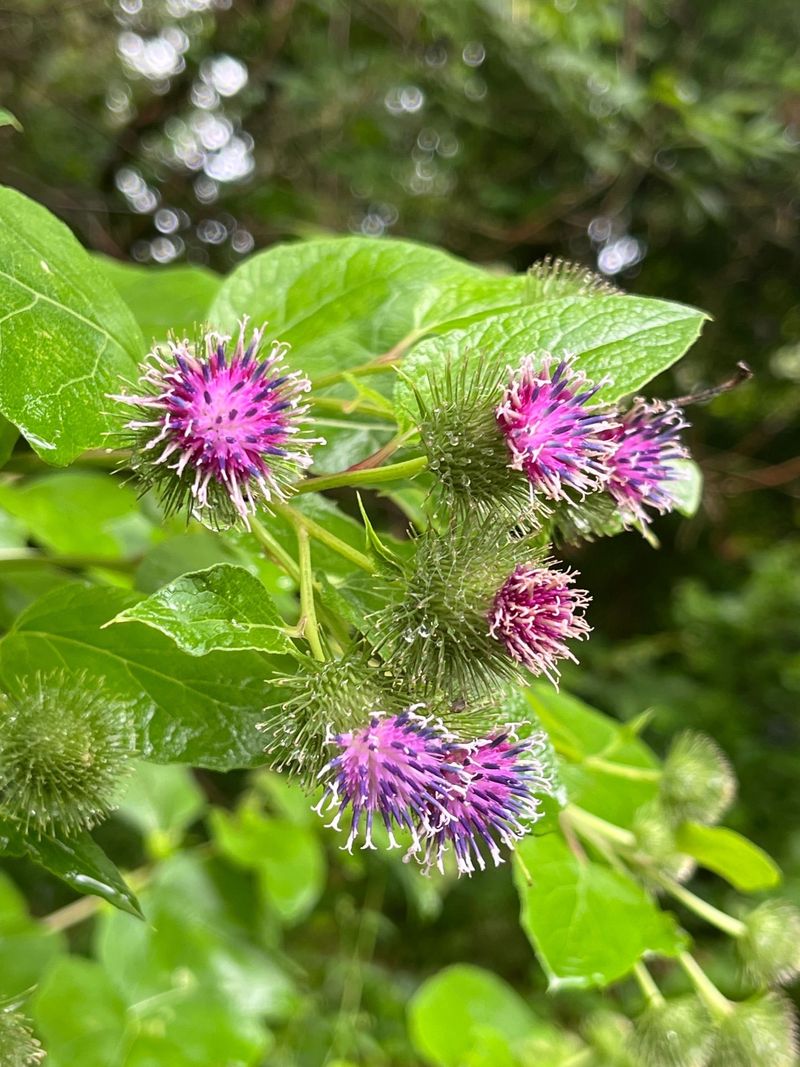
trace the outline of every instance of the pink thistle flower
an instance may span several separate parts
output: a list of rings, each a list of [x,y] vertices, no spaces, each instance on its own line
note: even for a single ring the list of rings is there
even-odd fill
[[[518,371],[513,374],[496,413],[497,422],[505,437],[512,458],[510,468],[525,472],[533,493],[540,493],[552,501],[568,499],[571,490],[582,496],[600,489],[608,478],[606,460],[615,447],[607,435],[616,425],[614,418],[591,401],[603,383],[590,384],[583,373],[574,369],[568,360],[561,360],[551,373],[551,356],[546,356],[539,371],[531,356],[524,359]]]
[[[557,688],[559,678],[558,661],[565,658],[578,662],[565,642],[570,639],[585,639],[591,631],[582,614],[590,602],[589,593],[572,587],[577,573],[521,563],[515,568],[495,597],[488,618],[490,634],[504,644],[510,655],[536,675],[544,674]]]
[[[240,518],[247,528],[260,503],[283,498],[300,471],[311,465],[308,447],[323,440],[298,437],[307,409],[299,400],[311,385],[299,372],[287,373],[283,362],[288,347],[275,341],[265,358],[258,357],[264,328],[255,330],[245,348],[246,318],[232,354],[228,355],[229,339],[211,331],[205,335],[204,357],[197,356],[187,341],[169,341],[168,354],[158,347],[151,352],[140,379],[144,396],[120,395],[112,398],[141,410],[144,416],[125,424],[133,436],[134,452],[131,462],[145,486],[159,489],[167,509],[174,512],[188,502],[195,513],[210,512],[215,525],[228,525]]]
[[[408,830],[412,837],[411,853],[420,849],[420,835],[427,836],[440,821],[448,817],[445,802],[452,787],[447,772],[458,772],[458,768],[450,764],[447,736],[442,727],[433,725],[410,709],[390,717],[373,716],[366,727],[332,737],[338,752],[321,771],[319,777],[326,780],[325,790],[315,810],[320,814],[336,808],[333,820],[326,825],[338,830],[340,818],[347,808],[351,809],[350,831],[344,849],[351,851],[364,823],[364,848],[375,848],[372,839],[373,824],[376,817],[383,822],[388,834],[390,848],[399,847],[393,832],[395,828]]]
[[[674,403],[648,402],[638,397],[628,412],[621,416],[619,424],[608,433],[616,448],[606,460],[610,477],[605,487],[614,499],[626,524],[647,524],[652,520],[645,509],[652,508],[662,514],[676,506],[671,484],[682,479],[682,473],[675,463],[690,455],[679,439],[680,431],[688,426],[680,409]]]
[[[486,852],[496,867],[503,862],[500,844],[512,849],[541,815],[537,793],[551,793],[552,783],[538,757],[542,750],[545,735],[537,734],[521,742],[517,740],[510,725],[501,732],[473,743],[451,747],[449,762],[459,767],[459,773],[449,772],[453,787],[446,804],[447,816],[428,838],[423,862],[427,873],[434,865],[443,872],[445,855],[451,846],[459,874],[472,874],[476,868],[486,869]]]

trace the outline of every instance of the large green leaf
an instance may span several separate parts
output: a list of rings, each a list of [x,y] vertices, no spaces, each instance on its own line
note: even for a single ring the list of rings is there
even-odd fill
[[[269,321],[269,335],[293,344],[292,362],[313,377],[354,366],[387,351],[422,330],[495,308],[514,306],[526,297],[524,278],[500,279],[434,248],[403,241],[351,237],[315,240],[303,243],[278,245],[247,260],[224,282],[211,308],[210,319],[229,332],[243,315],[250,315],[256,323]]]
[[[222,282],[221,277],[206,269],[195,266],[186,266],[146,268],[101,257],[99,261],[105,274],[131,309],[141,329],[146,344],[165,341],[170,333],[180,338],[187,337],[193,340],[199,327],[206,323],[210,306]]]
[[[463,1067],[477,1061],[469,1058],[479,1048],[492,1042],[494,1055],[503,1057],[493,1061],[499,1065],[519,1063],[513,1055],[513,1048],[537,1033],[551,1028],[539,1022],[529,1007],[514,989],[493,973],[475,966],[460,964],[445,968],[422,984],[409,1004],[409,1031],[414,1046],[426,1061],[439,1067]]]
[[[279,701],[279,696],[265,680],[276,670],[285,675],[286,661],[253,652],[214,652],[202,657],[186,655],[165,635],[140,624],[102,628],[107,621],[135,603],[138,598],[122,590],[73,583],[54,590],[29,607],[0,643],[0,678],[66,666],[105,678],[110,689],[135,702],[139,744],[142,755],[157,762],[187,762],[220,770],[256,765],[263,760],[261,737],[256,728],[265,705]]]
[[[218,564],[205,570],[183,575],[145,599],[120,612],[112,621],[116,624],[135,622],[154,628],[172,639],[179,649],[193,656],[203,656],[215,650],[228,651],[256,650],[272,653],[290,652],[293,646],[284,629],[284,623],[263,585],[243,567],[226,564]]]
[[[36,451],[51,464],[65,465],[86,449],[102,446],[113,424],[107,394],[118,390],[120,378],[133,378],[144,347],[141,332],[126,304],[106,279],[100,266],[90,258],[67,228],[48,211],[14,190],[0,187],[0,413],[17,426]]]
[[[702,866],[721,876],[737,889],[743,892],[757,892],[773,888],[781,882],[781,870],[767,853],[746,838],[732,830],[724,827],[702,825],[695,823],[684,823],[677,829],[676,844],[681,851],[691,856]]]
[[[707,316],[694,308],[658,300],[620,295],[569,297],[541,302],[483,319],[466,328],[454,330],[420,342],[403,362],[404,375],[425,395],[427,376],[449,359],[456,365],[466,357],[496,364],[499,370],[518,363],[527,355],[548,352],[559,358],[570,354],[594,382],[607,376],[610,380],[600,394],[608,403],[633,393],[680,358],[697,337]],[[399,405],[415,411],[410,385],[401,378],[395,389]]]
[[[625,774],[628,769],[650,771],[658,766],[657,759],[648,747],[628,727],[564,692],[559,692],[547,683],[534,683],[527,692],[527,700],[537,719],[548,733],[559,758],[559,776],[570,801],[611,822],[624,827],[630,827],[639,808],[656,797],[658,789],[657,782],[639,779]]]
[[[163,997],[156,996],[144,1003],[128,1003],[113,986],[114,969],[104,969],[94,961],[72,956],[56,961],[32,1001],[33,1016],[48,1048],[48,1062],[57,1067],[152,1067],[196,1067],[203,1064],[233,1064],[250,1067],[263,1063],[269,1035],[257,1021],[239,1012],[235,1003],[213,988],[199,988],[191,971],[176,971],[184,980]]]
[[[63,554],[112,559],[139,554],[151,544],[153,528],[141,512],[135,489],[106,474],[94,472],[74,470],[67,472],[51,473],[19,483],[0,484],[0,507],[23,522],[34,540],[47,549]]]
[[[684,940],[671,915],[663,912],[641,886],[623,873],[574,854],[558,832],[527,838],[519,845],[519,856],[532,877],[530,885],[521,864],[515,862],[515,880],[521,901],[521,923],[537,954],[552,989],[567,986],[578,988],[603,987],[626,975],[646,952],[672,956],[682,949]]]

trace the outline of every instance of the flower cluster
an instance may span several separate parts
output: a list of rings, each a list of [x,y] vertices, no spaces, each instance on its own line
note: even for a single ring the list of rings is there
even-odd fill
[[[236,347],[229,353],[229,338],[209,331],[200,345],[191,346],[187,340],[169,342],[166,351],[155,347],[143,369],[141,396],[122,394],[113,398],[140,411],[142,416],[126,423],[132,447],[131,461],[144,486],[158,489],[168,512],[188,506],[197,517],[208,517],[212,525],[223,526],[240,520],[246,528],[260,503],[283,499],[299,473],[311,464],[309,448],[323,440],[299,436],[308,408],[299,402],[311,384],[296,371],[288,372],[285,367],[286,345],[275,342],[265,357],[260,356],[264,327],[255,330],[246,344],[246,320],[242,321]]]
[[[373,831],[381,823],[387,832],[389,848],[398,848],[395,830],[406,831],[412,840],[406,857],[419,859],[427,871],[434,865],[443,871],[445,855],[451,848],[459,874],[486,868],[486,854],[496,866],[502,862],[500,844],[512,848],[541,813],[536,793],[548,793],[552,785],[537,757],[542,741],[540,734],[519,742],[507,729],[469,743],[458,742],[442,725],[420,715],[421,704],[394,715],[373,714],[366,726],[330,738],[336,753],[319,774],[326,784],[317,812],[335,811],[329,826],[339,830],[341,817],[349,810],[350,826],[345,847],[349,852],[363,831],[364,848],[374,848]]]
[[[534,502],[539,496],[549,501],[569,501],[602,491],[610,493],[625,525],[650,523],[649,508],[664,514],[675,506],[674,483],[682,477],[677,462],[689,456],[678,435],[687,425],[678,406],[637,398],[628,412],[616,412],[595,403],[595,397],[605,380],[592,385],[570,360],[562,359],[553,368],[551,356],[545,355],[538,366],[530,355],[514,373],[496,410],[497,423],[505,438],[510,458],[509,468],[526,474]]]

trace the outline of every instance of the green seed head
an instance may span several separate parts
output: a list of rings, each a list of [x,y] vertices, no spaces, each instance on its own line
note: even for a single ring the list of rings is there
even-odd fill
[[[32,831],[72,833],[94,826],[109,813],[135,750],[135,734],[131,706],[106,689],[103,681],[89,676],[58,671],[20,679],[13,694],[0,694],[0,812]]]
[[[774,992],[766,995],[736,1004],[732,1012],[719,1022],[712,1057],[708,1067],[796,1067],[796,1025],[792,1006],[786,999]]]
[[[43,1061],[45,1054],[38,1040],[34,1037],[27,1020],[16,1010],[0,1007],[0,1063],[5,1067],[33,1067]]]
[[[640,808],[636,815],[633,826],[639,852],[650,861],[651,868],[658,873],[665,873],[680,881],[685,880],[695,867],[691,858],[680,852],[676,844],[674,828],[669,815],[657,800]],[[645,867],[644,872],[646,876],[649,868]]]
[[[631,1046],[635,1059],[643,1067],[705,1067],[709,1063],[712,1051],[713,1035],[710,1019],[700,1002],[692,996],[686,996],[649,1006],[636,1021]]]
[[[675,822],[693,821],[711,825],[719,821],[731,804],[736,792],[736,779],[728,761],[714,741],[702,734],[687,730],[675,740],[665,762],[661,782],[661,802]]]
[[[600,1009],[590,1015],[583,1026],[582,1031],[583,1035],[595,1054],[597,1061],[609,1067],[637,1067],[628,1049],[632,1027],[629,1019],[620,1013],[608,1010]]]
[[[759,905],[744,919],[745,933],[737,940],[737,948],[746,972],[751,979],[763,986],[782,985],[791,982],[800,972],[800,910],[786,900],[772,900]]]

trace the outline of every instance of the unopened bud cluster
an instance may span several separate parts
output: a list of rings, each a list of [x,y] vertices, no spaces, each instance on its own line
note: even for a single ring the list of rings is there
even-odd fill
[[[414,383],[419,433],[440,503],[444,506],[394,567],[382,556],[373,581],[382,606],[373,613],[361,642],[337,659],[302,663],[279,706],[267,708],[261,727],[270,764],[295,774],[310,788],[321,774],[334,825],[350,810],[349,848],[361,832],[369,848],[375,820],[391,838],[399,830],[411,837],[411,851],[427,868],[440,866],[450,852],[460,873],[500,860],[500,845],[511,847],[540,812],[535,796],[551,787],[530,743],[511,739],[502,710],[508,684],[539,675],[558,685],[561,662],[575,659],[575,645],[588,637],[589,594],[579,586],[577,572],[553,562],[544,517],[592,496],[609,500],[624,525],[649,523],[651,511],[670,510],[678,460],[686,455],[676,436],[685,423],[675,407],[638,401],[622,413],[599,400],[604,380],[592,380],[574,360],[534,351],[507,373],[472,351]],[[114,398],[136,414],[124,428],[132,467],[145,489],[153,489],[168,512],[182,508],[213,527],[249,526],[257,511],[283,501],[312,462],[311,448],[323,439],[307,435],[308,406],[300,401],[311,386],[300,370],[286,369],[287,347],[277,342],[262,351],[264,327],[248,334],[243,320],[237,342],[210,330],[195,344],[178,339],[149,353],[138,388]],[[555,285],[580,294],[598,286],[585,272],[549,263],[529,280],[536,291]]]

